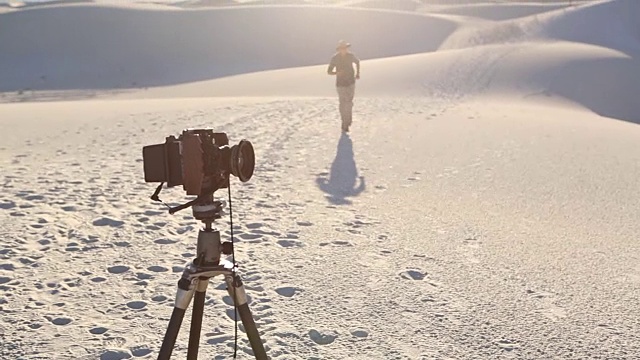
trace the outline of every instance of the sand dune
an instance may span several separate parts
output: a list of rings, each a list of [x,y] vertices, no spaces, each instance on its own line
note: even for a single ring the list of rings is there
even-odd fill
[[[577,103],[605,116],[638,122],[638,105],[634,98],[640,72],[637,57],[640,47],[636,18],[640,7],[634,1],[621,0],[570,7],[552,11],[558,4],[494,6],[490,9],[502,15],[520,7],[533,7],[542,14],[499,22],[462,24],[463,19],[373,10],[310,6],[274,7],[251,6],[187,11],[159,9],[154,11],[133,7],[93,6],[57,6],[3,15],[2,23],[8,30],[0,33],[0,44],[10,55],[0,59],[0,88],[12,92],[25,89],[54,91],[87,89],[120,90],[162,86],[134,97],[209,96],[332,96],[331,79],[324,75],[324,68],[336,39],[349,38],[354,44],[354,50],[365,62],[359,93],[364,96],[420,96],[437,93],[460,97],[499,92],[519,96],[557,96]],[[604,31],[589,24],[609,23],[616,24]],[[57,98],[55,93],[35,95],[33,99]],[[27,26],[32,22],[41,24],[37,29]],[[166,86],[185,83],[175,90]],[[59,16],[69,17],[60,26]],[[233,33],[223,30],[230,27],[238,28]],[[74,30],[79,27],[87,30],[80,33]],[[18,61],[27,56],[30,61]]]
[[[458,98],[497,94],[534,99],[560,98],[576,103],[604,116],[635,122],[640,122],[640,105],[634,100],[640,85],[640,62],[635,54],[640,42],[634,21],[620,22],[606,33],[590,26],[594,22],[605,22],[640,9],[636,2],[618,1],[549,12],[541,15],[497,23],[477,24],[461,27],[444,40],[437,51],[411,55],[368,60],[364,62],[362,79],[357,86],[360,96],[417,96],[434,95]],[[137,98],[170,97],[177,93],[186,96],[238,96],[243,94],[254,96],[333,96],[332,79],[325,75],[325,65],[263,72],[188,84],[183,86],[154,89],[137,94]],[[353,50],[358,53],[362,44],[356,43]]]
[[[640,53],[640,36],[638,36],[640,26],[636,20],[639,15],[640,9],[635,1],[624,0],[617,1],[595,2],[573,7],[564,7],[559,10],[549,11],[532,16],[494,23],[488,23],[462,30],[450,37],[442,47],[443,49],[469,47],[490,44],[498,44],[532,40],[554,41],[559,40],[590,44],[625,52],[632,55]],[[612,21],[612,25],[602,29],[592,26],[593,23]]]
[[[447,39],[440,49],[469,49],[469,54],[485,52],[485,56],[462,56],[463,68],[484,69],[480,72],[486,81],[486,89],[528,95],[558,96],[574,101],[602,115],[635,122],[640,121],[640,109],[634,99],[640,72],[640,29],[636,19],[640,12],[640,4],[632,1],[620,0],[609,2],[603,2],[544,13],[536,16],[491,24],[483,24],[476,28],[462,29]],[[604,31],[591,24],[615,22]]]
[[[15,91],[26,88],[43,90],[132,88],[173,84],[265,70],[326,63],[338,40],[344,38],[358,44],[359,55],[364,59],[416,53],[435,50],[457,26],[452,22],[434,17],[340,8],[294,7],[239,7],[191,11],[171,10],[148,11],[125,7],[77,5],[33,9],[1,15],[0,47],[7,56],[0,57],[0,91]],[[425,34],[421,41],[406,42],[413,34]],[[39,27],[30,27],[35,22]]]
[[[410,0],[353,0],[341,2],[341,5],[362,8],[384,9],[388,10],[405,11],[415,11],[419,9],[421,5],[422,5],[420,1]]]
[[[472,2],[462,5],[437,5],[425,6],[420,10],[431,12],[481,18],[486,20],[501,21],[530,16],[560,9],[566,9],[572,5],[565,1],[550,1],[546,2],[535,2],[531,3],[521,2],[487,2],[479,4]]]
[[[0,359],[122,360],[155,358],[173,305],[176,282],[185,264],[194,258],[198,224],[188,210],[172,215],[149,198],[156,185],[143,182],[142,148],[188,127],[210,127],[228,133],[233,143],[245,137],[254,143],[257,161],[255,176],[245,185],[233,179],[235,249],[255,318],[270,359],[496,359],[585,358],[634,359],[640,351],[637,296],[640,290],[640,249],[638,245],[640,196],[639,108],[638,29],[637,18],[640,1],[618,0],[553,10],[553,5],[512,4],[458,5],[426,14],[433,4],[409,11],[388,10],[415,2],[341,1],[342,7],[252,5],[203,9],[195,2],[175,4],[40,6],[0,13],[0,182]],[[333,78],[326,75],[326,63],[340,37],[354,42],[353,50],[364,59],[350,135],[340,133]],[[200,358],[229,359],[233,355],[234,313],[221,279],[213,279],[207,294]],[[163,191],[162,198],[173,205],[188,200],[178,188]],[[185,358],[189,324],[186,320],[174,356]],[[251,348],[241,327],[238,358],[251,359]],[[217,222],[225,239],[231,235],[227,219]],[[375,4],[387,10],[362,9]]]

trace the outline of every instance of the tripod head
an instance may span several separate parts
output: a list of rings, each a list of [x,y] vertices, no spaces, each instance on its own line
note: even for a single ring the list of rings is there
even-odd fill
[[[221,218],[222,206],[222,201],[214,201],[212,193],[203,197],[198,197],[195,201],[191,206],[193,215],[195,219],[199,220],[205,224],[205,229],[208,230],[212,229],[212,223],[216,220]]]
[[[202,265],[209,264],[218,264],[220,258],[220,254],[229,255],[233,254],[233,245],[232,241],[221,241],[220,236],[220,232],[212,226],[216,219],[221,219],[222,205],[222,201],[214,201],[213,193],[206,196],[198,197],[191,205],[194,218],[200,221],[204,224],[204,228],[201,232],[201,236],[198,237],[198,249],[203,249],[199,252],[198,259],[195,260]],[[203,243],[204,239],[213,240],[213,242],[209,241]]]
[[[220,234],[218,230],[212,227],[214,221],[221,218],[222,206],[222,201],[215,201],[213,195],[214,191],[207,193],[199,196],[195,199],[184,204],[173,207],[169,207],[169,213],[173,214],[178,211],[191,207],[194,218],[200,221],[204,224],[204,229],[200,231],[200,234],[210,234],[214,236],[214,246],[209,245],[201,247],[207,249],[203,259],[198,262],[203,263],[217,264],[220,258],[220,253],[227,255],[233,255],[233,241],[228,241],[222,242],[220,239]],[[158,196],[163,184],[160,184],[154,193],[151,198],[155,201],[161,201]],[[199,235],[198,247],[200,250],[201,246],[200,237]]]

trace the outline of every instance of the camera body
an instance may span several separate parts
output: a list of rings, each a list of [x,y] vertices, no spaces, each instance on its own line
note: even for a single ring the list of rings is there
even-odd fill
[[[241,181],[246,182],[252,177],[255,164],[255,157],[252,145],[248,140],[242,140],[239,144],[229,147],[229,141],[226,133],[217,133],[210,129],[185,129],[179,137],[171,136],[167,137],[165,143],[151,145],[143,147],[143,157],[145,182],[166,182],[168,187],[181,185],[188,195],[202,195],[211,194],[218,189],[228,187],[230,174],[237,176]]]

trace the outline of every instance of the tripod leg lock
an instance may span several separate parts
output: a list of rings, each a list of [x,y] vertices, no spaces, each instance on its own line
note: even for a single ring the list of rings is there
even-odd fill
[[[190,290],[191,286],[191,280],[187,278],[182,277],[178,282],[178,285],[177,285],[179,289],[186,291]]]
[[[198,281],[196,277],[196,279],[189,278],[188,274],[183,274],[177,285],[177,290],[175,302],[175,307],[185,310],[189,305],[193,297],[195,288],[198,285],[193,283]]]
[[[236,307],[243,305],[248,303],[248,300],[243,283],[239,275],[234,273],[232,274],[225,275],[225,281],[227,285],[227,289],[231,298],[232,298]]]
[[[194,289],[192,288],[188,290],[184,290],[180,288],[178,288],[176,296],[175,305],[175,307],[184,310],[188,307],[193,297],[194,293]]]

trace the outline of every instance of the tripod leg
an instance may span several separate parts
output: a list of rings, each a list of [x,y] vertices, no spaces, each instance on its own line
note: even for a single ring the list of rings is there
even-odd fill
[[[178,282],[178,287],[175,304],[163,342],[158,356],[158,360],[169,360],[171,356],[186,310],[193,296],[194,290],[188,278],[183,277]]]
[[[190,333],[187,357],[187,360],[197,360],[203,315],[205,298],[208,284],[208,278],[199,279],[197,285],[194,299]]]
[[[225,280],[227,284],[227,288],[231,298],[233,299],[248,337],[250,343],[256,359],[259,360],[266,360],[268,359],[258,331],[250,310],[244,286],[240,277],[238,274],[234,273],[235,274],[225,276]]]

